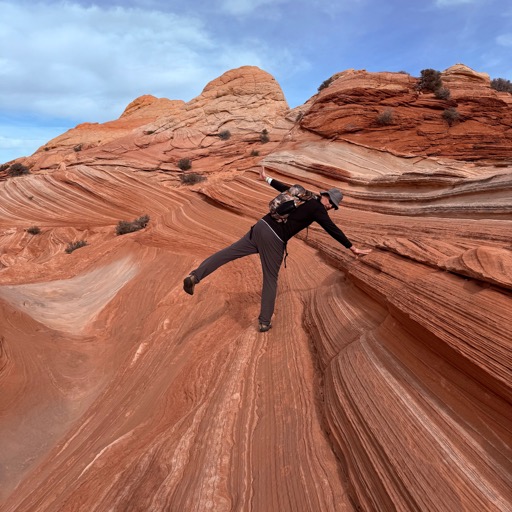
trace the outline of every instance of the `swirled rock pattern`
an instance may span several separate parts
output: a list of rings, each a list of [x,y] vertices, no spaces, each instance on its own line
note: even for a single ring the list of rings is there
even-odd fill
[[[449,91],[449,96],[444,99],[437,98],[434,92],[418,91],[418,79],[404,73],[372,73],[350,70],[334,75],[331,84],[322,90],[303,121],[302,126],[332,140],[346,140],[375,147],[404,156],[446,156],[459,160],[476,161],[498,159],[511,160],[512,134],[510,130],[512,119],[512,98],[510,93],[496,91],[491,88],[489,76],[459,64],[445,70],[441,75],[443,88]]]
[[[401,111],[414,125],[418,111],[432,108],[432,98],[417,98],[411,76],[347,71],[302,107],[289,111],[275,79],[258,69],[245,67],[223,74],[190,103],[145,97],[135,100],[116,122],[76,127],[23,161],[32,174],[0,181],[0,508],[5,512],[82,511],[279,511],[509,511],[512,503],[512,285],[512,216],[510,146],[480,149],[457,143],[451,132],[429,137],[396,124],[379,131],[365,128],[369,111],[377,112],[389,101],[399,101]],[[272,176],[316,190],[339,186],[345,193],[341,209],[329,214],[356,245],[374,249],[368,256],[355,257],[315,225],[289,242],[287,266],[281,270],[274,327],[267,333],[257,333],[261,271],[257,256],[234,261],[200,283],[192,297],[182,292],[182,278],[204,258],[243,235],[265,211],[274,190],[257,179],[259,164]],[[510,102],[504,107],[484,76],[460,65],[442,73],[452,95],[476,106],[485,98],[504,115],[488,128],[506,139]],[[208,178],[191,186],[181,184],[177,158],[192,158],[192,171]],[[147,228],[116,236],[117,222],[149,215]],[[481,118],[473,140],[487,140],[486,120]],[[363,126],[359,131],[342,130],[349,118]],[[78,240],[87,244],[67,254],[66,247]]]

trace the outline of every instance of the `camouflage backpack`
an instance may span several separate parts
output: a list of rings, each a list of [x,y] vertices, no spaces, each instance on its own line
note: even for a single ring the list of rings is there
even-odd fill
[[[290,213],[305,202],[311,199],[316,198],[315,194],[307,190],[300,185],[296,184],[280,194],[270,201],[269,206],[270,214],[275,221],[285,223]]]

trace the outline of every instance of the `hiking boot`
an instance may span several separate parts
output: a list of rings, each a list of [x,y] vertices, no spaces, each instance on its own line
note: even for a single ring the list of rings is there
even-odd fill
[[[183,288],[186,293],[192,295],[194,294],[194,289],[195,285],[199,282],[197,278],[194,274],[190,274],[184,279],[183,284]]]
[[[271,329],[272,325],[271,322],[267,323],[259,322],[259,331],[261,332],[265,332]]]

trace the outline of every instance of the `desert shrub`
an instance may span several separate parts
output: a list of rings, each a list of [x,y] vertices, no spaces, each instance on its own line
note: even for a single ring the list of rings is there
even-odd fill
[[[116,227],[116,235],[122,235],[128,233],[134,232],[142,229],[146,227],[150,219],[149,215],[144,215],[130,222],[128,221],[121,220]]]
[[[268,134],[268,130],[267,129],[263,129],[260,135],[260,141],[263,143],[268,143],[270,139]]]
[[[444,109],[443,115],[443,119],[447,122],[449,126],[451,126],[460,119],[460,113],[454,108],[452,107],[445,110]]]
[[[74,146],[73,149],[76,152],[80,152],[82,149],[82,144],[78,144]]]
[[[69,254],[78,249],[87,245],[87,241],[85,240],[81,240],[77,241],[68,243],[68,245],[65,251],[65,252]]]
[[[434,94],[437,99],[447,100],[450,98],[451,94],[449,89],[445,87],[440,87],[434,91]]]
[[[9,176],[14,177],[25,175],[30,173],[29,168],[24,165],[18,162],[13,164],[9,167],[7,172]]]
[[[202,175],[195,173],[185,173],[179,176],[182,184],[184,184],[189,185],[198,183],[207,180],[205,179],[207,178]]]
[[[334,77],[329,77],[331,78],[327,79],[324,81],[322,83],[318,88],[318,92],[319,92],[324,89],[330,86],[334,79],[332,78]]]
[[[497,78],[492,80],[491,81],[491,88],[492,88],[497,91],[503,92],[507,92],[512,93],[512,83],[508,80],[501,78]]]
[[[231,134],[229,130],[224,130],[220,132],[219,133],[218,135],[221,140],[228,140],[231,136]]]
[[[255,156],[259,156],[259,151],[257,150],[252,150],[250,156],[255,157]]]
[[[393,124],[393,112],[391,109],[387,109],[377,115],[377,123],[382,126],[385,126]]]
[[[433,92],[442,87],[441,72],[429,68],[421,71],[421,77],[417,86],[418,90],[424,91],[428,91]]]
[[[27,227],[26,232],[30,234],[35,235],[39,234],[41,231],[39,227],[37,226],[32,226],[28,228]]]
[[[191,160],[188,158],[183,158],[179,160],[177,166],[182,170],[189,170],[192,166]]]
[[[0,172],[8,171],[6,170],[9,168],[9,164],[5,163],[1,165],[0,166]]]

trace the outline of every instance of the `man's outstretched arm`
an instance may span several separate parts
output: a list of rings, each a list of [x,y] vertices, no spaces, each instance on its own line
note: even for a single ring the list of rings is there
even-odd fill
[[[271,178],[266,175],[264,166],[261,166],[259,175],[259,179],[265,181],[271,186],[280,192],[283,192],[287,190],[290,186],[290,185],[281,182],[275,179]]]

